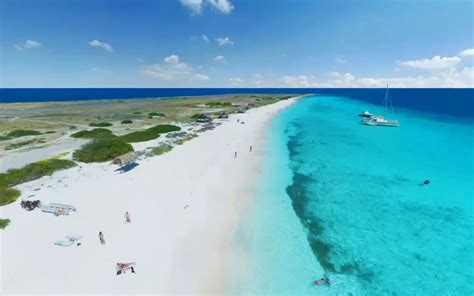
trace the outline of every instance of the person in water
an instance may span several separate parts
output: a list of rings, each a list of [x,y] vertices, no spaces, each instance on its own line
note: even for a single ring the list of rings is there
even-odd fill
[[[425,185],[429,185],[430,184],[430,180],[426,179],[423,183]]]
[[[324,278],[321,278],[317,280],[314,281],[315,285],[321,286],[319,285],[325,284],[330,285],[330,281],[329,278],[322,277]]]

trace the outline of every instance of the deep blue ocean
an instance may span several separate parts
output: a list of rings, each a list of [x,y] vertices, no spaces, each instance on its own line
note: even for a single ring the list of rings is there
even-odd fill
[[[172,96],[211,95],[234,93],[276,93],[295,94],[312,93],[278,114],[271,124],[262,177],[256,189],[255,203],[237,231],[233,243],[246,253],[246,276],[242,281],[228,280],[229,292],[259,295],[474,295],[474,89],[390,89],[391,97],[401,127],[393,128],[361,125],[357,114],[365,110],[377,114],[381,113],[385,89],[0,89],[0,102],[19,102],[141,98],[156,98]],[[331,286],[315,286],[312,281],[324,276],[330,278]],[[421,185],[425,179],[431,180],[428,186]]]

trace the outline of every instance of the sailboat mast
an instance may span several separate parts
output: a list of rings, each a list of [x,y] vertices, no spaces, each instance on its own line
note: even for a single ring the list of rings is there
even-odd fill
[[[384,102],[383,114],[385,117],[386,113],[387,106],[388,96],[388,90],[389,86],[388,83],[386,86],[386,90]]]

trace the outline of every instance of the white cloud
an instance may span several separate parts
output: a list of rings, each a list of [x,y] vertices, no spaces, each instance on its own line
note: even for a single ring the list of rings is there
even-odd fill
[[[203,8],[206,3],[210,5],[211,7],[215,8],[215,10],[224,14],[228,14],[231,13],[234,8],[233,4],[228,0],[180,0],[180,3],[190,9],[193,14],[200,14],[203,10]]]
[[[265,84],[266,83],[263,78],[263,75],[259,74],[254,74],[253,76],[252,74],[253,80],[252,82],[251,80],[251,84],[257,87],[263,87]]]
[[[333,72],[329,72],[329,76],[335,77],[339,77],[340,75],[340,73],[335,71],[331,71]]]
[[[204,34],[201,36],[203,40],[207,43],[209,43],[209,41],[208,37]]]
[[[210,4],[222,13],[227,14],[229,14],[234,8],[234,7],[230,1],[228,0],[208,0]]]
[[[314,86],[309,80],[309,78],[305,75],[297,75],[295,76],[288,75],[280,77],[280,80],[285,86],[297,88],[302,87],[309,87]]]
[[[335,60],[337,63],[344,64],[347,62],[345,59],[341,58],[336,58]]]
[[[193,14],[200,14],[202,10],[203,0],[180,0],[181,4],[187,7],[191,10]]]
[[[221,63],[225,63],[226,61],[224,57],[225,56],[218,55],[220,56],[216,56],[213,60],[214,62]]]
[[[229,37],[225,37],[223,38],[217,38],[216,40],[219,45],[220,46],[229,45],[233,45],[234,43]]]
[[[24,49],[34,49],[39,48],[43,45],[40,42],[32,40],[27,40],[22,44],[16,44],[15,43],[14,48],[20,51]]]
[[[470,48],[468,49],[462,50],[459,54],[459,55],[464,56],[474,56],[474,48]]]
[[[137,62],[142,63],[145,61],[141,58],[137,58]]]
[[[230,78],[228,79],[231,83],[232,84],[236,85],[242,83],[242,79],[238,77],[233,77],[235,78]]]
[[[172,54],[172,55],[165,57],[162,64],[158,64],[146,65],[142,67],[139,71],[139,73],[146,76],[163,80],[173,81],[183,83],[181,82],[196,80],[210,80],[209,76],[201,73],[197,73],[198,68],[196,69],[190,66],[185,63],[181,62],[179,56]]]
[[[171,55],[169,56],[164,58],[163,60],[168,64],[179,64],[179,56],[175,55]]]
[[[461,60],[458,56],[448,57],[435,56],[430,59],[426,59],[416,60],[401,62],[401,66],[402,65],[415,68],[430,70],[441,69],[454,68]]]
[[[287,76],[282,76],[280,82],[289,87],[329,87],[340,88],[349,87],[347,88],[356,87],[362,88],[385,87],[388,83],[391,87],[398,88],[455,88],[457,87],[470,88],[474,87],[474,67],[466,67],[458,70],[454,68],[439,72],[426,76],[387,77],[357,77],[351,73],[346,73],[337,77],[324,81],[314,81],[305,75]]]
[[[202,74],[197,73],[197,74],[194,75],[194,78],[198,80],[202,80],[206,81],[210,79],[209,76]]]
[[[99,47],[109,52],[113,52],[114,51],[112,47],[108,43],[99,41],[100,40],[93,40],[89,42],[89,45],[93,47]]]

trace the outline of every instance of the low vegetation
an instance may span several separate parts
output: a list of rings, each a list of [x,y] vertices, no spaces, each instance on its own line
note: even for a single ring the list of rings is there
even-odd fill
[[[53,134],[57,132],[55,131],[49,131],[45,132],[45,134]]]
[[[37,179],[47,175],[51,175],[56,171],[70,168],[77,165],[71,160],[54,159],[48,159],[29,164],[19,169],[11,169],[4,173],[0,173],[0,206],[8,204],[15,201],[20,195],[20,190],[12,189],[11,187],[19,184]]]
[[[142,131],[138,131],[127,134],[120,137],[120,138],[126,142],[131,143],[149,141],[157,138],[163,133],[167,133],[181,130],[181,128],[177,126],[173,125],[164,124],[162,125],[157,125],[155,126]]]
[[[207,102],[206,105],[208,107],[228,107],[232,106],[232,103],[230,102],[220,102],[216,101],[218,102]]]
[[[165,117],[166,115],[164,113],[152,112],[147,115],[150,117],[156,117],[154,116],[159,117]]]
[[[132,143],[149,141],[158,138],[160,135],[160,133],[152,132],[154,131],[145,130],[143,131],[138,131],[129,133],[120,137],[122,140],[128,143]]]
[[[76,138],[97,139],[108,138],[112,138],[117,137],[110,130],[102,128],[95,128],[97,129],[87,130],[83,130],[72,134],[71,137]]]
[[[134,122],[131,120],[123,120],[122,119],[121,124],[131,124]]]
[[[94,123],[95,122],[91,123],[90,122],[89,126],[94,127],[109,127],[113,125],[112,123],[106,122],[102,122]]]
[[[34,130],[27,130],[17,129],[19,130],[15,130],[11,131],[5,135],[4,136],[0,136],[0,141],[3,141],[21,137],[28,136],[41,135],[42,133],[38,131]]]
[[[117,136],[116,138],[108,138],[96,139],[89,143],[84,145],[73,153],[73,158],[79,161],[87,163],[96,162],[102,162],[114,159],[116,157],[132,151],[134,151],[132,146]]]
[[[147,130],[159,133],[167,133],[172,132],[179,131],[182,129],[178,126],[166,124],[160,124],[162,125],[157,125],[148,129]]]
[[[167,144],[163,144],[163,145],[156,147],[155,146],[152,150],[153,155],[157,156],[163,154],[172,150],[173,146]]]
[[[138,115],[142,114],[142,112],[136,111],[138,112],[133,112],[133,114]]]
[[[31,139],[33,140],[29,140],[15,143],[10,144],[5,147],[5,150],[11,150],[19,148],[30,145],[30,144],[37,143],[44,143],[44,140],[39,140]]]
[[[180,145],[181,145],[190,140],[196,137],[198,137],[198,135],[194,133],[190,134],[189,134],[182,138],[175,141],[175,144]]]
[[[4,229],[10,222],[10,220],[8,219],[0,219],[0,229]]]

